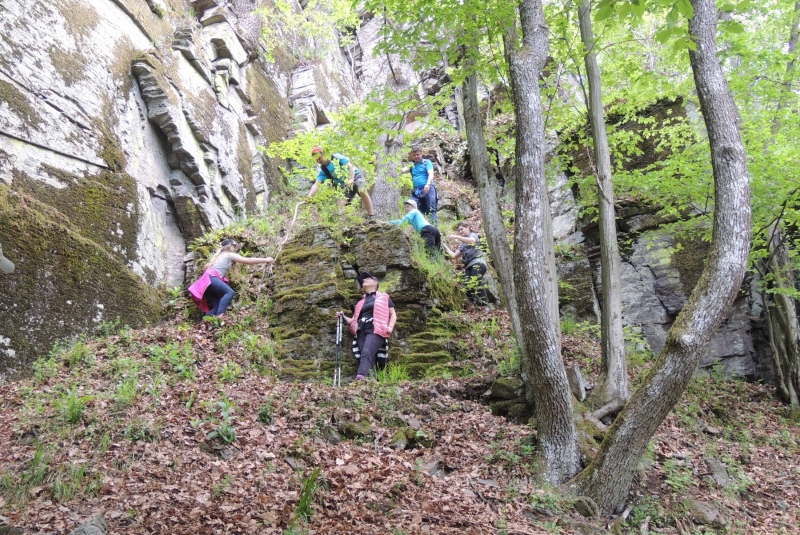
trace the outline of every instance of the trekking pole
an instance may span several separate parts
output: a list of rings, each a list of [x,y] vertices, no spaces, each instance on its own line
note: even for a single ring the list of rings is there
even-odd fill
[[[337,319],[336,343],[335,364],[333,382],[333,387],[341,387],[342,342],[343,318],[340,314]]]

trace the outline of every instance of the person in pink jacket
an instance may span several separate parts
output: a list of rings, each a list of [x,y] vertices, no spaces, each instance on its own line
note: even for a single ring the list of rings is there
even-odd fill
[[[358,380],[364,379],[375,369],[377,356],[393,332],[397,317],[393,302],[387,294],[378,291],[379,283],[378,279],[368,272],[364,271],[359,276],[359,281],[365,294],[356,306],[353,316],[349,317],[342,311],[337,312],[336,316],[342,316],[347,323],[357,345],[358,353],[360,354],[358,371],[356,376]]]
[[[216,252],[206,265],[202,277],[192,284],[188,289],[191,298],[207,316],[222,316],[232,301],[235,294],[233,289],[229,285],[226,276],[235,263],[251,264],[274,263],[274,259],[270,257],[261,258],[245,257],[235,253],[240,245],[231,239],[226,239],[222,241],[220,249]]]

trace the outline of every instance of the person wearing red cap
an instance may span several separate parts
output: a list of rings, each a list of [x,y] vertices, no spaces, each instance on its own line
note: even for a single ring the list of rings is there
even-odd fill
[[[317,177],[307,196],[312,197],[317,193],[319,185],[330,179],[335,187],[344,189],[347,205],[353,200],[357,193],[360,197],[369,218],[375,217],[372,202],[366,187],[365,178],[346,156],[334,152],[328,159],[320,146],[316,146],[312,149],[312,153],[320,167]]]
[[[361,380],[366,378],[377,366],[382,369],[388,357],[388,339],[392,334],[397,318],[393,302],[388,295],[382,292],[378,292],[379,282],[377,277],[365,271],[360,274],[358,279],[365,294],[356,306],[353,316],[349,317],[342,311],[336,312],[337,317],[342,316],[348,325],[350,333],[354,338],[354,352],[359,360],[359,366],[356,379]]]

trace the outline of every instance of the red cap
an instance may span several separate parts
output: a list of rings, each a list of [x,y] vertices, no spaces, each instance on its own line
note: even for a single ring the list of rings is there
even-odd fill
[[[314,155],[320,153],[324,152],[323,151],[321,146],[316,146],[312,148],[311,154]]]

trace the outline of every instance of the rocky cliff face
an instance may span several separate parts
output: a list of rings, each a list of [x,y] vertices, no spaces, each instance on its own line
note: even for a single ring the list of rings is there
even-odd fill
[[[0,308],[0,381],[15,374],[31,359],[46,353],[53,340],[79,332],[89,332],[102,321],[118,317],[134,325],[154,315],[152,284],[183,284],[186,244],[206,230],[220,227],[263,209],[280,179],[275,163],[263,157],[256,147],[284,137],[293,122],[288,100],[294,59],[280,56],[272,63],[266,62],[251,29],[243,26],[233,7],[222,0],[53,0],[8,0],[0,8],[0,243],[18,268],[13,275],[3,275]]]

